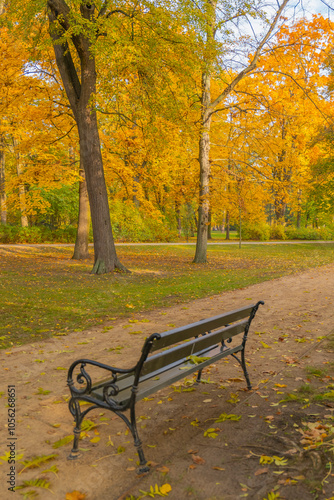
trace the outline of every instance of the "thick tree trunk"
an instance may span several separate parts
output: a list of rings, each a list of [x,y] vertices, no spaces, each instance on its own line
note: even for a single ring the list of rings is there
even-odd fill
[[[92,272],[96,274],[108,273],[114,271],[115,269],[126,270],[118,260],[114,243],[111,224],[107,192],[104,175],[97,120],[95,111],[86,106],[81,106],[78,115],[77,123],[78,127],[80,142],[80,154],[81,162],[85,172],[91,215],[94,244],[94,266]]]
[[[89,240],[89,228],[90,224],[89,209],[89,202],[84,170],[81,167],[79,173],[81,179],[79,183],[79,206],[78,223],[76,239],[74,251],[72,259],[76,260],[80,260],[87,259],[89,256],[88,246]]]
[[[80,154],[81,164],[85,172],[91,215],[94,243],[94,265],[92,273],[99,274],[111,272],[116,269],[126,271],[125,267],[119,262],[114,243],[111,225],[107,192],[105,181],[96,113],[94,105],[94,96],[96,92],[96,64],[94,55],[91,49],[91,41],[83,34],[73,34],[73,26],[75,29],[75,21],[70,9],[64,0],[47,0],[50,26],[50,33],[53,40],[57,65],[77,124],[80,142]],[[81,17],[89,22],[95,22],[94,11],[96,6],[88,2],[80,4]],[[77,71],[71,52],[72,48],[62,36],[72,32],[71,39],[78,56],[80,67],[80,78]]]
[[[0,136],[0,204],[1,220],[1,224],[6,226],[7,222],[7,201],[6,194],[5,171],[5,154],[3,142],[3,140]]]

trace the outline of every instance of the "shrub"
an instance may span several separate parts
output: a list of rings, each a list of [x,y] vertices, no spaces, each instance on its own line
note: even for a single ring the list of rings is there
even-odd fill
[[[267,241],[268,241],[270,237],[270,226],[267,224],[263,223],[259,223],[255,224],[255,223],[250,224],[244,223],[246,224],[242,225],[241,234],[243,240]]]
[[[326,228],[316,229],[318,228],[301,228],[287,227],[285,231],[286,235],[289,240],[297,239],[298,240],[330,240],[333,236],[333,232]]]
[[[152,206],[138,208],[130,201],[125,202],[118,200],[111,201],[111,222],[115,240],[137,242],[155,242],[172,241],[177,238],[177,231],[170,227],[165,217],[159,212],[152,212]]]
[[[5,226],[0,226],[0,243],[28,243],[32,244],[37,243],[49,243],[53,242],[66,243],[74,243],[76,236],[76,227],[70,226],[53,230],[47,227],[34,226],[30,227],[12,226],[7,225]]]
[[[270,227],[270,239],[279,240],[285,240],[287,237],[285,231],[285,227],[281,225],[276,225],[272,227]]]

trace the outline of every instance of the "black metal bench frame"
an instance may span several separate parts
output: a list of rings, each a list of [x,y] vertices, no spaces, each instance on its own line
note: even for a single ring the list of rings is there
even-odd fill
[[[69,403],[69,409],[75,420],[74,441],[72,450],[69,459],[74,459],[78,457],[79,451],[78,447],[82,422],[87,413],[96,408],[101,408],[110,410],[123,419],[131,432],[139,457],[139,474],[149,470],[137,429],[136,422],[135,405],[137,401],[197,371],[198,373],[196,381],[200,382],[202,370],[206,367],[220,359],[230,355],[234,357],[242,367],[248,389],[252,389],[245,361],[245,348],[250,325],[262,301],[254,304],[159,334],[153,334],[145,340],[139,360],[135,366],[129,369],[121,369],[88,359],[78,359],[69,368],[67,381],[71,392],[71,397]],[[86,370],[87,364],[109,372],[109,377],[92,384],[91,377]],[[233,337],[243,333],[242,340],[236,345],[227,346],[226,342],[231,344]],[[89,407],[83,410],[79,401],[91,403]],[[129,417],[124,413],[128,411]],[[240,357],[235,355],[240,352]]]

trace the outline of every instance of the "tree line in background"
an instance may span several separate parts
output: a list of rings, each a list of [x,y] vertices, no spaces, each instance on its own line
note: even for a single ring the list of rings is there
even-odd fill
[[[334,238],[333,102],[333,23],[319,15],[292,21],[282,17],[287,0],[266,13],[260,3],[203,1],[199,2],[119,2],[116,6],[109,1],[85,2],[78,0],[20,1],[0,1],[0,189],[1,213],[0,241],[76,241],[75,258],[87,258],[89,237],[94,241],[94,273],[101,273],[124,268],[117,258],[114,241],[169,241],[197,234],[195,262],[206,262],[206,243],[212,227],[225,231],[228,239],[230,227],[241,227],[243,236],[251,239],[286,238]]]

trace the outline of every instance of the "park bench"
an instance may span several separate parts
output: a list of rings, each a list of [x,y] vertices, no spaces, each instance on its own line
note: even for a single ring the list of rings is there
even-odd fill
[[[137,365],[129,369],[116,368],[91,359],[77,359],[70,367],[68,373],[68,383],[71,393],[69,408],[75,420],[73,447],[69,459],[77,459],[79,452],[78,447],[82,422],[87,413],[96,408],[101,408],[110,410],[123,419],[132,433],[134,444],[137,449],[140,463],[139,473],[149,470],[143,451],[136,424],[135,406],[136,402],[184,378],[197,371],[198,372],[196,382],[200,382],[202,370],[209,365],[229,355],[233,356],[242,367],[248,390],[251,386],[245,362],[245,346],[250,325],[260,304],[265,304],[261,301],[251,305],[161,333],[154,333],[145,340]],[[92,376],[87,372],[88,365],[93,372],[102,370],[108,372],[108,377],[92,383]],[[81,406],[80,402],[92,403],[89,407]],[[235,355],[240,352],[240,357]]]

